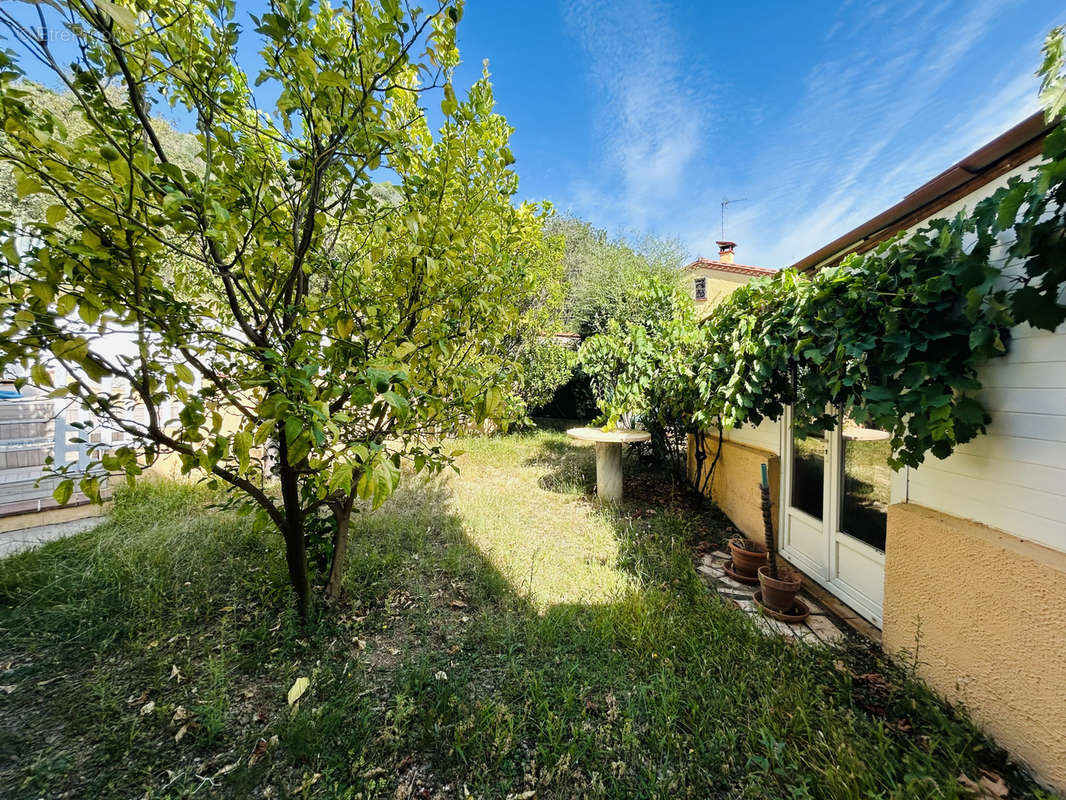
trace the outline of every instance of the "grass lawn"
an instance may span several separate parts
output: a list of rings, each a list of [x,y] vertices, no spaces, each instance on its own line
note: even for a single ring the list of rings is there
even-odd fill
[[[871,649],[856,642],[841,650],[814,649],[761,635],[749,619],[711,595],[693,571],[692,548],[699,540],[725,538],[725,524],[711,512],[638,502],[615,514],[598,510],[588,501],[593,472],[591,448],[573,448],[560,432],[464,440],[460,474],[425,484],[410,479],[383,509],[357,517],[344,606],[302,628],[291,611],[279,536],[253,533],[245,518],[208,508],[212,496],[202,489],[156,482],[120,494],[110,520],[91,532],[0,562],[0,797],[539,797],[787,798],[966,797],[957,777],[991,769],[1011,783],[1011,797],[1042,796],[976,729]],[[291,706],[286,695],[299,677],[310,683]]]

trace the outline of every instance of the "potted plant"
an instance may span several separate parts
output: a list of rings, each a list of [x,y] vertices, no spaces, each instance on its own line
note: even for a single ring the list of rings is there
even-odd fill
[[[800,621],[808,616],[809,610],[805,604],[797,600],[796,596],[801,587],[801,578],[797,572],[787,567],[779,567],[776,558],[776,548],[772,523],[770,496],[766,464],[761,464],[761,485],[762,507],[767,563],[757,569],[760,588],[754,599],[773,616],[790,621]]]
[[[757,581],[757,572],[759,568],[767,563],[767,550],[763,544],[751,541],[742,535],[732,536],[728,543],[731,556],[731,564],[727,564],[729,570],[737,580],[753,583]]]

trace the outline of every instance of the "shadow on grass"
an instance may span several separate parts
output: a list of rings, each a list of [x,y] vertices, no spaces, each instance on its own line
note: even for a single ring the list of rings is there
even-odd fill
[[[524,588],[499,571],[468,521],[459,515],[449,483],[407,483],[389,504],[354,520],[345,602],[302,629],[292,618],[277,535],[252,533],[245,519],[202,510],[204,497],[186,488],[150,487],[120,499],[114,519],[94,532],[0,564],[0,661],[13,661],[3,681],[16,689],[0,696],[0,793],[12,796],[253,796],[449,796],[458,785],[481,797],[506,797],[534,789],[542,797],[741,797],[962,796],[955,777],[982,767],[1005,770],[1004,756],[924,689],[871,654],[816,650],[761,635],[747,618],[708,593],[693,570],[690,548],[700,529],[692,518],[669,508],[639,519],[626,509],[587,509],[607,524],[618,543],[616,569],[628,577],[627,588],[599,603],[531,603]],[[853,700],[851,673],[834,668],[837,659],[874,659],[893,686],[880,714],[869,714]],[[548,437],[524,465],[543,467],[545,477],[589,467],[583,450]],[[285,697],[298,676],[311,684],[296,704]],[[1018,797],[1033,790],[1021,774],[1007,771]]]
[[[524,466],[544,468],[537,485],[547,491],[571,494],[577,493],[591,496],[595,494],[595,451],[592,445],[576,446],[565,440],[551,438],[542,442],[534,455],[522,462]]]

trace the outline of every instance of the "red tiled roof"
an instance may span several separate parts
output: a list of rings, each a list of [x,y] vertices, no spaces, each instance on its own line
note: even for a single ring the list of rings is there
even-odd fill
[[[768,268],[732,263],[704,258],[698,258],[684,268],[685,270],[699,268],[707,269],[736,274],[752,276],[767,276],[775,274],[778,270]]]

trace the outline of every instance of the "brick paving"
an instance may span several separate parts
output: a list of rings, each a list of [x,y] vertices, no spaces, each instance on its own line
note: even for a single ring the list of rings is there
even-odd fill
[[[806,592],[802,591],[797,596],[806,603],[812,613],[803,623],[787,623],[772,618],[762,612],[752,598],[758,588],[740,583],[729,577],[722,568],[730,556],[720,550],[702,556],[697,569],[706,584],[726,600],[735,602],[744,612],[752,616],[756,624],[766,633],[783,636],[817,646],[837,644],[846,637],[840,623],[828,611]]]

